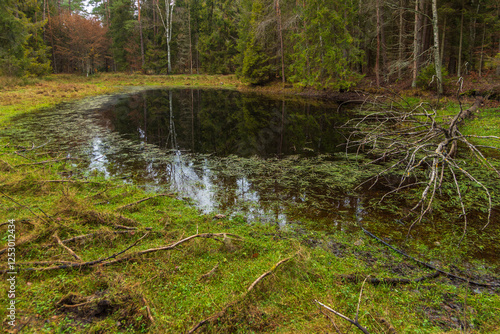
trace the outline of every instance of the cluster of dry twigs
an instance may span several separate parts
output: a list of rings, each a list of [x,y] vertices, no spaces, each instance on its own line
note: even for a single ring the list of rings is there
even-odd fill
[[[388,167],[364,182],[372,187],[384,176],[393,173],[399,175],[397,184],[382,197],[380,201],[389,195],[411,187],[420,187],[421,191],[419,202],[410,210],[417,215],[410,226],[408,234],[416,223],[420,222],[426,214],[430,212],[437,193],[446,180],[452,180],[455,186],[457,197],[461,207],[464,224],[463,236],[467,229],[467,215],[458,175],[460,174],[480,187],[488,199],[488,217],[483,229],[487,227],[490,222],[492,206],[492,196],[490,190],[474,174],[463,167],[457,155],[459,146],[468,150],[476,161],[485,168],[494,171],[500,178],[500,173],[485,157],[483,149],[500,150],[500,146],[485,146],[473,144],[470,139],[477,138],[500,140],[499,136],[485,136],[463,135],[459,127],[465,119],[469,118],[478,111],[486,99],[480,96],[470,108],[463,109],[459,89],[457,94],[460,110],[449,122],[445,122],[432,107],[429,103],[423,102],[413,107],[400,98],[380,98],[362,104],[363,117],[349,120],[344,126],[352,129],[346,143],[346,152],[353,151],[372,157],[371,164],[389,162]],[[426,176],[423,180],[420,176],[422,170]]]

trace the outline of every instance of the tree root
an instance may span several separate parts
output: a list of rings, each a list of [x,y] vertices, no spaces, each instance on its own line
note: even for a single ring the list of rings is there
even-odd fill
[[[376,236],[367,230],[360,224],[360,226],[364,233],[371,237],[380,242],[394,251],[402,255],[407,258],[408,258],[425,267],[433,270],[448,277],[457,279],[466,282],[473,285],[487,287],[500,287],[500,283],[496,284],[491,284],[473,281],[463,277],[441,270],[430,264],[417,259],[413,257],[394,247]]]
[[[144,296],[142,296],[142,300],[146,308],[147,313],[148,317],[149,321],[150,319],[151,324],[154,324],[155,322],[154,318],[152,316],[149,304],[148,303]]]
[[[366,280],[368,284],[369,283],[373,285],[385,284],[392,285],[406,284],[422,282],[423,281],[429,279],[437,278],[440,274],[440,272],[436,271],[435,272],[415,279],[395,278],[379,278],[371,277]],[[352,282],[356,282],[356,283],[360,281],[359,276],[355,274],[351,275],[341,275],[340,278],[347,281]]]
[[[219,266],[219,264],[217,264],[207,273],[202,275],[199,279],[199,281],[201,281],[206,280],[210,278],[214,275],[217,270]]]
[[[207,318],[201,321],[191,328],[187,333],[191,334],[206,324],[211,323],[215,321],[225,315],[228,310],[232,307],[242,302],[250,292],[254,289],[256,285],[260,282],[267,276],[273,273],[278,267],[292,259],[295,255],[294,256],[284,259],[275,264],[270,270],[264,273],[257,278],[238,299],[228,303],[224,306],[222,310]]]

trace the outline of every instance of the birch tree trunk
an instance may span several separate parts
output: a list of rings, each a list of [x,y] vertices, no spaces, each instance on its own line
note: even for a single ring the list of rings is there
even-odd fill
[[[165,13],[166,15],[165,20],[159,7],[158,2],[157,4],[158,12],[162,21],[163,26],[164,26],[167,45],[168,74],[171,74],[172,70],[171,63],[171,51],[170,44],[172,36],[172,29],[173,13],[175,5],[175,0],[165,0]]]
[[[171,74],[172,70],[171,63],[171,51],[170,44],[172,37],[172,26],[173,12],[175,4],[175,0],[171,0],[167,6],[167,0],[165,0],[166,8],[166,12],[167,16],[166,20],[167,30],[167,48],[168,70],[168,74]]]
[[[442,69],[439,52],[440,51],[439,44],[438,16],[437,9],[437,0],[432,0],[432,20],[434,39],[434,58],[436,75],[438,82],[438,93],[440,96],[443,92],[442,79]]]
[[[142,67],[142,69],[144,69],[145,63],[144,50],[143,33],[141,19],[141,9],[140,0],[137,0],[138,10],[138,18],[140,34],[141,55]]]

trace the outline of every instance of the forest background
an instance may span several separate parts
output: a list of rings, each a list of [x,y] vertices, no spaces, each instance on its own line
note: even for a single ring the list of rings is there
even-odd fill
[[[310,0],[92,0],[87,3],[82,0],[3,0],[0,5],[0,39],[0,73],[4,75],[35,76],[50,73],[79,73],[90,75],[100,72],[123,71],[141,71],[148,74],[224,74],[235,73],[246,82],[257,85],[279,80],[301,86],[346,90],[364,76],[378,86],[393,82],[426,88],[436,74],[435,87],[441,91],[448,75],[473,74],[480,77],[500,75],[500,2],[496,0],[377,0],[363,1],[341,0],[328,1]]]

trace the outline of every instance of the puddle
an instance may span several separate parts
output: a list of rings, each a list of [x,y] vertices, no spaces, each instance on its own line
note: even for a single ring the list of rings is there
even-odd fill
[[[45,148],[82,158],[86,172],[98,172],[108,177],[119,177],[154,191],[172,191],[196,206],[202,212],[243,216],[248,221],[257,221],[275,224],[282,228],[304,222],[318,230],[359,230],[355,224],[360,221],[368,225],[376,221],[385,221],[372,228],[401,240],[409,228],[397,220],[402,217],[379,212],[374,206],[367,208],[370,198],[380,196],[376,191],[355,194],[349,191],[369,175],[380,171],[380,166],[372,165],[362,168],[353,168],[352,162],[347,161],[342,147],[346,134],[338,129],[353,113],[345,108],[340,111],[336,105],[273,99],[224,90],[150,89],[126,94],[96,97],[17,117],[14,122],[15,128],[6,131],[18,142],[48,143]],[[436,233],[450,228],[451,223],[436,227]],[[496,248],[487,248],[488,253],[495,258]]]

